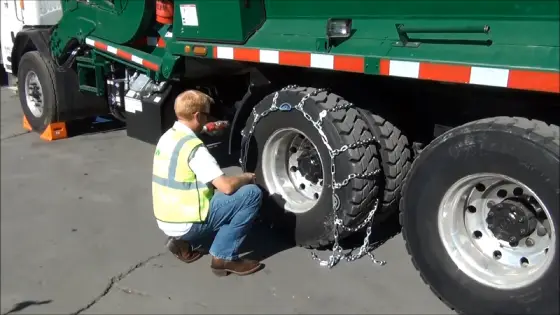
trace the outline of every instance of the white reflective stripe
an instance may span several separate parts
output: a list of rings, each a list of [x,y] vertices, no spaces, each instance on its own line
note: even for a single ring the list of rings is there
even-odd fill
[[[311,54],[310,65],[311,67],[316,68],[328,69],[330,70],[334,69],[334,56],[332,55],[318,54]]]
[[[389,75],[394,76],[412,78],[418,78],[419,76],[420,62],[402,61],[391,60],[389,67]]]
[[[472,67],[471,70],[470,83],[473,84],[501,87],[507,87],[509,75],[509,70],[505,69],[486,68],[476,67]]]
[[[132,56],[131,60],[134,62],[139,64],[142,65],[143,61],[143,59],[133,55]]]
[[[111,46],[107,46],[107,51],[116,55],[117,53],[117,48]]]
[[[267,63],[278,64],[279,62],[279,53],[278,51],[268,50],[260,50],[260,62]]]
[[[86,37],[85,43],[88,45],[93,46],[95,45],[95,41],[91,39],[87,38]]]
[[[221,59],[229,59],[233,60],[234,58],[234,52],[233,47],[217,47],[217,57]]]

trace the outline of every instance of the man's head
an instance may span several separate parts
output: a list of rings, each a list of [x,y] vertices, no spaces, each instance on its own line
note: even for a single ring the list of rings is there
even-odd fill
[[[198,133],[202,131],[204,125],[207,123],[211,104],[214,102],[212,98],[204,93],[197,90],[188,90],[182,93],[175,99],[174,109],[178,120],[189,127],[193,131]]]

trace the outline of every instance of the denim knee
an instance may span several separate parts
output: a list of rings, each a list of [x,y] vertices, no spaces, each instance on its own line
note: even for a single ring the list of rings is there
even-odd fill
[[[254,184],[249,184],[242,187],[241,186],[240,192],[242,193],[246,203],[261,203],[263,194],[261,188]]]

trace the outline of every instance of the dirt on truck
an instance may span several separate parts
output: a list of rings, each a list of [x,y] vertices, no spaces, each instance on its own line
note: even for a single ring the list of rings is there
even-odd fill
[[[25,124],[48,140],[64,137],[68,123],[107,114],[125,122],[129,137],[153,144],[173,124],[173,98],[188,87],[202,90],[216,100],[211,112],[214,120],[227,121],[228,133],[204,141],[218,143],[248,171],[255,172],[272,208],[263,215],[278,231],[302,247],[332,249],[332,255],[320,264],[330,268],[341,260],[351,261],[369,254],[373,259],[368,234],[392,215],[399,215],[406,247],[421,277],[437,296],[459,314],[559,314],[559,247],[560,109],[560,3],[555,0],[379,0],[361,1],[339,0],[62,0],[62,17],[51,26],[26,27],[13,38],[10,67],[17,78]],[[356,254],[348,254],[339,243],[356,232],[367,235]]]

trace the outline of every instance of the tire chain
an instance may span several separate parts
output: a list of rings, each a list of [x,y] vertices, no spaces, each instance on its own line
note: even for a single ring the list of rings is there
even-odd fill
[[[333,112],[347,109],[353,107],[350,102],[341,105],[337,105],[329,109],[325,109],[320,112],[317,122],[303,109],[304,104],[311,97],[323,92],[327,89],[318,89],[305,95],[295,107],[317,130],[321,138],[329,153],[331,160],[332,193],[334,218],[333,222],[334,226],[334,242],[331,254],[327,260],[321,260],[314,251],[311,254],[312,259],[318,261],[321,266],[325,266],[330,269],[344,259],[348,262],[354,261],[366,255],[370,257],[373,263],[377,265],[385,265],[387,261],[377,260],[371,252],[380,245],[370,244],[369,239],[372,231],[373,219],[381,201],[377,197],[372,208],[364,221],[355,228],[351,228],[344,225],[343,220],[338,217],[338,211],[340,208],[340,200],[335,191],[346,186],[352,179],[374,179],[380,173],[380,169],[370,172],[366,172],[362,174],[349,174],[345,179],[340,182],[336,182],[336,176],[335,157],[348,150],[376,143],[379,141],[374,137],[366,140],[360,140],[354,143],[348,145],[344,145],[338,149],[333,149],[330,145],[326,136],[322,128],[323,120],[329,112]],[[254,131],[255,127],[260,120],[269,114],[279,110],[277,103],[279,92],[299,88],[295,85],[290,85],[278,91],[274,95],[272,105],[261,113],[257,113],[255,106],[252,111],[253,117],[253,121],[247,134],[242,130],[241,152],[239,161],[243,170],[246,171],[247,156],[250,140]],[[357,254],[352,254],[353,250],[344,253],[342,248],[339,244],[339,229],[350,232],[357,232],[367,226],[366,235],[361,246]]]

